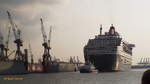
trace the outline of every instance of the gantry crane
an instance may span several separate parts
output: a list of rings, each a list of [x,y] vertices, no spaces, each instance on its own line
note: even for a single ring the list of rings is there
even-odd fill
[[[23,42],[21,38],[21,30],[16,28],[18,27],[17,26],[13,21],[10,13],[7,11],[9,21],[14,34],[15,39],[14,43],[16,44],[17,48],[15,55],[15,60],[24,60],[22,53],[20,48],[21,48],[22,45],[23,47]]]
[[[32,50],[31,47],[30,43],[29,46],[29,50],[31,58],[31,64],[33,64],[34,63]]]
[[[51,30],[51,26],[50,29],[49,36],[49,40],[47,40],[47,36],[45,31],[43,22],[42,18],[40,19],[41,23],[41,29],[43,38],[43,42],[42,46],[44,47],[43,62],[52,62],[50,52],[51,47],[50,46]]]

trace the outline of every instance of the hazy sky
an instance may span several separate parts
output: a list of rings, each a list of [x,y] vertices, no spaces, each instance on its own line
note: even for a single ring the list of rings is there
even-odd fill
[[[86,44],[90,38],[94,38],[95,35],[99,34],[99,24],[103,24],[103,32],[109,30],[110,24],[114,24],[117,30],[122,36],[125,40],[136,45],[133,51],[133,63],[136,63],[142,57],[149,57],[150,55],[149,42],[150,44],[150,9],[149,0],[0,0],[0,27],[2,32],[5,37],[7,33],[6,25],[8,24],[8,20],[6,12],[8,9],[11,13],[15,22],[22,31],[22,35],[24,42],[24,48],[28,48],[29,41],[32,45],[32,48],[34,56],[36,60],[42,56],[43,50],[42,43],[43,41],[41,33],[40,20],[41,16],[44,19],[45,29],[48,35],[49,30],[49,26],[52,25],[53,27],[51,46],[52,46],[52,52],[51,50],[52,55],[64,60],[68,60],[70,56],[78,56],[83,62],[83,48]],[[11,49],[15,49],[15,44],[11,42]],[[15,40],[13,34],[11,34],[11,41]]]

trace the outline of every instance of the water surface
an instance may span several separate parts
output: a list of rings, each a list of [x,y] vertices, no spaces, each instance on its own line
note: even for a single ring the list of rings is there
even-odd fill
[[[141,78],[144,71],[139,71],[133,70],[135,71],[127,72],[117,72],[101,73],[82,73],[82,74],[78,72],[73,72],[57,73],[40,74],[34,74],[18,75],[6,75],[0,76],[0,84],[140,84],[141,82]],[[6,80],[2,79],[5,77],[22,78],[24,79],[22,80]]]

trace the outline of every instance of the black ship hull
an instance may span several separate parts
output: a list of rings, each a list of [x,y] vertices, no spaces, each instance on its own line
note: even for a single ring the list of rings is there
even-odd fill
[[[131,67],[131,64],[124,64],[122,60],[120,59],[120,55],[112,54],[103,54],[99,55],[93,55],[89,56],[90,58],[91,63],[93,63],[96,68],[96,70],[97,68],[99,72],[105,72],[120,71],[130,71]]]
[[[0,75],[11,75],[24,74],[28,73],[25,65],[23,61],[1,61],[0,64]]]

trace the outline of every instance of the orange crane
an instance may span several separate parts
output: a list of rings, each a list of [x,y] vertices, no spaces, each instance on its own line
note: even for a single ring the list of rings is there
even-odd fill
[[[22,45],[23,47],[23,42],[21,38],[21,30],[16,28],[18,27],[17,26],[13,21],[10,13],[7,11],[9,21],[14,34],[15,39],[14,43],[16,44],[17,48],[15,55],[15,60],[24,60],[23,55],[20,48],[21,48]]]

